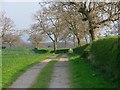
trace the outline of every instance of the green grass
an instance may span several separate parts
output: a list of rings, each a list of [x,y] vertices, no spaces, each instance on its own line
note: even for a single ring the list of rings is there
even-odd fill
[[[97,40],[93,42],[90,48],[91,57],[91,61],[90,59],[92,65],[96,67],[102,74],[112,81],[117,84],[119,81],[120,83],[120,78],[118,77],[120,61],[120,54],[118,46],[119,45],[118,38],[119,37],[107,37],[109,38],[105,38]]]
[[[50,80],[51,80],[54,69],[55,63],[58,61],[52,61],[50,62],[43,68],[38,77],[36,80],[37,81],[33,84],[32,88],[49,88]]]
[[[106,81],[102,76],[100,73],[96,72],[96,70],[94,70],[94,68],[90,65],[91,64],[87,62],[86,59],[82,59],[81,60],[80,55],[73,54],[69,54],[70,58],[69,65],[69,69],[70,77],[71,85],[69,85],[73,88],[114,88],[115,86],[116,85],[111,82]]]
[[[7,87],[13,83],[13,80],[14,82],[17,78],[19,76],[24,72],[30,67],[35,64],[50,56],[51,55],[50,53],[40,54],[32,53],[32,51],[28,49],[22,48],[19,48],[15,49],[6,49],[2,50],[2,86],[3,88]]]
[[[119,52],[120,43],[118,39],[120,39],[120,37],[114,36],[111,37],[103,38],[93,41],[91,44],[82,45],[81,47],[78,47],[74,49],[74,53],[80,55],[80,57],[85,59],[89,59],[89,61],[90,65],[94,67],[94,68],[97,72],[101,73],[104,78],[105,79],[109,81],[109,82],[113,82],[117,87],[120,82],[119,72],[120,60],[120,50]]]

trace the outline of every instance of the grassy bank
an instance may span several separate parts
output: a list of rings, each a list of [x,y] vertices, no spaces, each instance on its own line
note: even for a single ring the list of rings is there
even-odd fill
[[[115,86],[114,84],[105,80],[104,79],[100,73],[96,72],[92,66],[91,67],[90,63],[87,62],[86,59],[85,59],[80,58],[80,56],[75,54],[69,54],[70,59],[69,64],[70,77],[71,85],[69,85],[73,88],[114,88]]]
[[[50,56],[52,54],[47,53],[41,54],[37,54],[28,49],[22,48],[19,48],[15,49],[6,49],[2,50],[2,86],[3,88],[8,87],[11,83],[12,85],[12,82],[16,80],[18,76],[19,76],[24,72],[30,67],[35,64]]]
[[[73,78],[72,82],[73,84],[74,82],[73,87],[97,87],[95,88],[104,87],[118,87],[118,85],[120,81],[119,75],[119,71],[120,59],[120,54],[119,47],[120,43],[118,41],[118,37],[106,37],[108,38],[103,38],[92,42],[91,44],[87,44],[80,47],[78,47],[73,50],[75,55],[75,57],[71,55],[70,56],[70,64],[72,76],[71,77]],[[80,79],[80,77],[83,73],[83,77],[84,79],[85,77],[86,81],[82,80],[84,81],[81,80],[82,78],[82,76]],[[91,76],[93,72],[93,76],[94,77],[91,77],[87,74],[91,74]],[[100,77],[97,78],[96,79],[96,75],[98,76],[100,75]],[[75,82],[79,82],[82,81],[83,82],[81,83],[77,83]],[[79,56],[81,58],[75,58]],[[99,79],[101,76],[101,79],[99,80]],[[88,80],[91,78],[92,80]],[[95,82],[94,80],[95,78],[96,80]],[[91,71],[92,68],[93,71]],[[95,71],[96,74],[94,74]],[[100,81],[100,82],[96,82],[98,81]],[[90,67],[91,69],[89,69]],[[83,86],[80,86],[81,85]]]
[[[37,81],[33,84],[32,88],[49,88],[50,80],[51,80],[54,69],[55,63],[58,61],[52,61],[50,62],[43,68],[38,77],[36,80]]]
[[[118,37],[109,37],[107,38],[100,39],[98,40],[93,42],[90,48],[90,53],[91,61],[90,59],[91,64],[101,72],[105,76],[112,81],[117,84],[120,79],[118,76],[119,71],[118,68],[119,70],[120,60],[120,52],[118,47],[119,47]]]

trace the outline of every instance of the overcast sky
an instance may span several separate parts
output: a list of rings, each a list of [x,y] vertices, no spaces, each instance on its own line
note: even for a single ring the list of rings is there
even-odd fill
[[[16,26],[17,29],[23,29],[31,27],[30,26],[33,22],[33,21],[32,17],[34,13],[38,10],[39,10],[40,6],[39,6],[38,2],[4,2],[0,3],[0,10],[2,10],[6,12],[6,16],[11,18],[14,22]],[[28,37],[29,36],[25,35],[21,37],[23,38],[22,39],[25,41],[27,41]]]
[[[23,28],[27,28],[31,25],[33,20],[32,19],[32,14],[36,12],[40,7],[38,3],[39,2],[6,2],[2,3],[3,10],[5,11],[7,16],[11,18],[14,22],[16,26],[16,28],[20,29]]]

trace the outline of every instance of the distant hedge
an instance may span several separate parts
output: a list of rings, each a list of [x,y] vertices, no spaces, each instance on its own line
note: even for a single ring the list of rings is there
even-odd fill
[[[81,47],[74,48],[73,51],[76,55],[77,54],[81,55],[85,52],[84,51],[87,47],[88,46],[90,45],[88,44],[84,44],[86,45],[82,45]]]
[[[57,51],[56,49],[56,54],[65,53],[66,53],[70,50],[68,49],[58,49]],[[52,53],[54,53],[54,51],[49,52]]]
[[[41,54],[49,52],[47,51],[49,50],[41,49],[33,48],[32,51],[35,53]]]

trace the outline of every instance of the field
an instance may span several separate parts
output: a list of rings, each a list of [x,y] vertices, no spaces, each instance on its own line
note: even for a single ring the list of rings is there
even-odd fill
[[[49,52],[44,53],[40,54],[38,54],[33,51],[29,49],[23,48],[18,48],[14,49],[6,49],[2,50],[2,87],[8,87],[11,83],[12,85],[12,82],[16,80],[18,76],[22,74],[24,72],[31,66],[43,60],[51,55]]]

